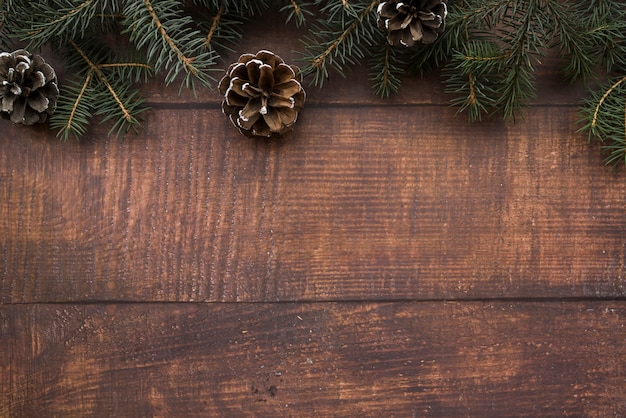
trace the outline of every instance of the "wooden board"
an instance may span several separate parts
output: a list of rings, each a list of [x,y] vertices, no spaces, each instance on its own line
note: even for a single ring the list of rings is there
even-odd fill
[[[0,302],[60,302],[89,300],[164,301],[228,301],[510,298],[529,297],[621,297],[625,295],[626,223],[626,184],[623,170],[605,168],[595,147],[574,133],[576,115],[570,108],[552,107],[530,109],[525,122],[511,127],[493,122],[470,127],[445,107],[397,106],[369,108],[312,106],[304,112],[294,135],[281,141],[254,141],[241,136],[215,108],[194,107],[156,110],[145,123],[149,132],[125,139],[106,138],[101,128],[86,142],[59,143],[42,130],[29,139],[18,127],[6,126],[12,141],[3,141],[0,159]]]
[[[473,416],[526,417],[549,416],[609,417],[626,415],[626,358],[626,302],[515,303],[501,302],[428,303],[198,304],[19,305],[0,307],[0,416]]]

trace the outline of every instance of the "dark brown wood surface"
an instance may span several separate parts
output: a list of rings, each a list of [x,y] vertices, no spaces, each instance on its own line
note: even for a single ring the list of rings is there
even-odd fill
[[[585,88],[562,83],[555,57],[546,57],[538,68],[538,98],[515,125],[492,120],[470,125],[450,107],[436,73],[423,80],[407,79],[400,94],[386,101],[372,96],[363,67],[347,80],[333,76],[324,90],[308,88],[308,101],[293,134],[282,140],[251,140],[240,135],[220,112],[217,92],[201,90],[197,96],[153,83],[143,89],[153,108],[145,120],[146,132],[124,138],[107,137],[107,126],[94,126],[81,142],[60,143],[46,127],[24,128],[2,121],[0,147],[0,417],[69,416],[626,416],[626,170],[603,167],[598,147],[577,131],[577,104]],[[298,32],[287,28],[268,31],[261,21],[251,27],[240,52],[269,48],[292,61]]]
[[[452,417],[469,416],[576,416],[605,417],[626,415],[624,377],[626,302],[395,302],[371,303],[88,304],[22,305],[0,308],[3,321],[0,349],[11,354],[0,359],[0,365],[12,378],[2,382],[0,415],[7,416],[436,416]]]

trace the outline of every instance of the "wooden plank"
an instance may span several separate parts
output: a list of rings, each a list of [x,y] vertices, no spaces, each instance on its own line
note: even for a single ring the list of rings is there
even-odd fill
[[[452,116],[453,110],[435,107],[310,107],[303,113],[295,134],[281,141],[250,140],[241,136],[215,108],[160,109],[147,120],[148,133],[122,140],[105,138],[101,127],[84,143],[59,143],[44,130],[27,130],[7,124],[8,139],[0,143],[0,302],[60,302],[90,300],[163,301],[227,301],[515,298],[522,297],[620,297],[626,295],[626,186],[623,169],[613,170],[603,166],[597,148],[575,133],[576,114],[568,108],[535,108],[524,123],[510,127],[495,123],[470,127]]]
[[[601,417],[626,415],[626,302],[510,303],[505,302],[423,303],[205,304],[12,305],[0,307],[0,416],[382,416],[572,416]]]

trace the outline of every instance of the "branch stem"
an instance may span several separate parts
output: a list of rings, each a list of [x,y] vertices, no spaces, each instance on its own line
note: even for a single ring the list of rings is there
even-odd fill
[[[218,28],[223,14],[225,10],[224,6],[224,2],[222,2],[217,12],[216,16],[213,17],[211,26],[205,39],[204,44],[205,48],[209,48],[213,37]]]
[[[65,131],[70,131],[73,123],[73,121],[79,105],[92,78],[93,71],[89,71],[81,89],[73,104],[68,120],[65,127]]]
[[[299,6],[296,2],[295,0],[290,0],[292,6],[294,10],[294,14],[297,16],[301,16],[302,12]]]
[[[117,93],[100,69],[100,67],[91,61],[87,56],[73,40],[68,40],[69,44],[74,48],[88,65],[93,73],[94,72],[109,91],[112,96],[123,114],[124,119],[130,122],[132,122],[134,119],[122,101],[119,97]]]
[[[324,62],[329,55],[352,33],[369,13],[378,5],[379,1],[377,0],[371,2],[369,6],[365,9],[358,15],[357,19],[352,22],[331,45],[327,46],[329,47],[313,61],[313,66],[318,69],[322,68]]]
[[[80,12],[84,8],[88,6],[96,0],[85,0],[85,1],[69,12],[67,14],[63,15],[55,20],[48,22],[47,25],[50,26],[58,23],[68,19],[72,16]],[[43,29],[39,29],[34,31],[29,32],[30,35],[34,35],[39,33],[43,31]]]
[[[596,106],[593,116],[591,124],[591,129],[596,127],[598,115],[601,107],[611,93],[622,83],[626,82],[626,75],[613,84],[604,94]]]
[[[193,57],[191,58],[185,56],[173,40],[168,34],[154,9],[150,0],[144,0],[144,3],[157,29],[170,48],[174,51],[178,58],[183,64],[188,72],[189,72],[195,76],[197,75],[197,69],[190,63],[193,61]]]

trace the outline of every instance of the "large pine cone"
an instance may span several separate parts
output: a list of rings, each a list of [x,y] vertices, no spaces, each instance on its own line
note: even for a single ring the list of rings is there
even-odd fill
[[[8,119],[15,123],[27,125],[43,122],[54,112],[59,93],[56,75],[52,67],[44,61],[41,56],[32,54],[22,49],[11,53],[4,52],[0,54],[0,114],[3,118]]]
[[[305,101],[305,92],[301,84],[301,75],[298,67],[285,64],[280,57],[269,51],[261,50],[256,55],[248,54],[241,55],[237,63],[231,64],[225,75],[219,83],[219,92],[225,96],[222,106],[223,111],[235,126],[246,136],[262,136],[269,137],[275,134],[282,134],[291,130]]]
[[[378,7],[378,24],[379,28],[388,32],[387,39],[390,44],[396,46],[401,45],[410,47],[417,43],[429,44],[434,42],[444,30],[445,26],[445,18],[447,14],[447,8],[446,3],[442,0],[412,0],[410,1],[381,1]]]

